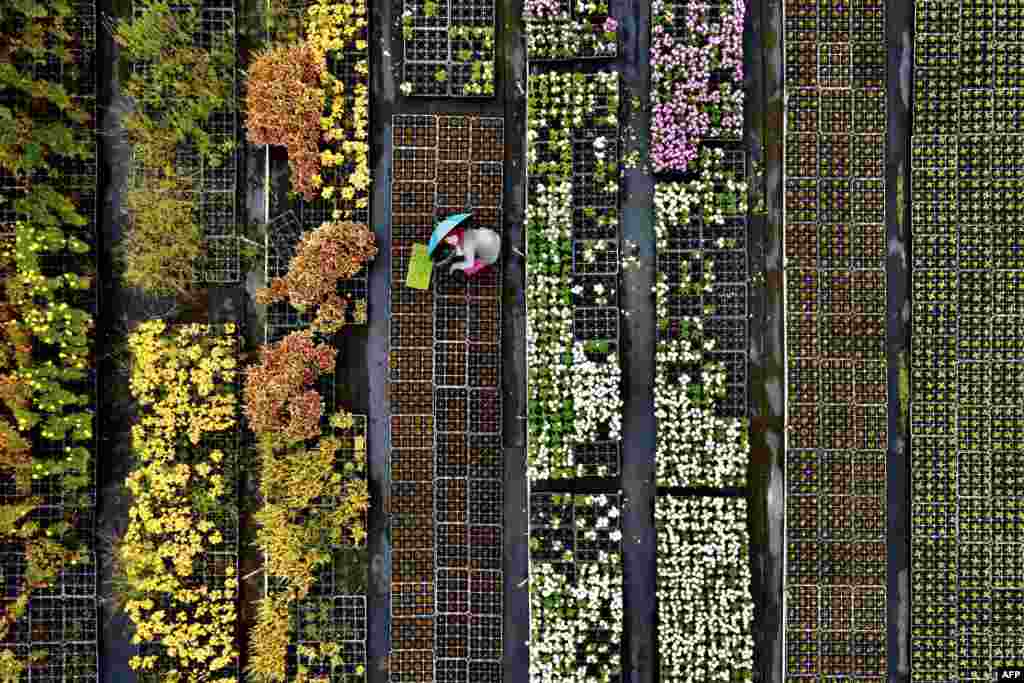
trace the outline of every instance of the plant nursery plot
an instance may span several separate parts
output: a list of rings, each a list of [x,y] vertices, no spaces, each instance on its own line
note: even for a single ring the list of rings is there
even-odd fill
[[[885,53],[877,49],[884,33],[884,3],[866,2],[850,5],[831,1],[822,3],[786,2],[787,59],[796,88],[787,99],[785,177],[785,284],[787,368],[786,627],[786,674],[817,679],[828,676],[885,677],[887,669],[886,610],[879,608],[871,619],[858,619],[858,603],[874,599],[884,608],[887,579],[885,471],[887,438],[887,386],[885,344],[885,222],[883,165],[885,150]]]
[[[128,528],[120,544],[121,578],[130,589],[124,608],[138,629],[132,641],[141,647],[130,663],[142,680],[161,680],[175,670],[208,669],[216,681],[237,680],[237,652],[233,633],[223,627],[237,618],[237,482],[235,471],[239,446],[238,340],[234,324],[216,327],[193,324],[171,327],[161,320],[142,323],[128,339],[133,358],[132,391],[140,406],[141,419],[132,434],[138,464],[126,483],[134,498]],[[181,640],[182,623],[170,624],[162,616],[168,613],[185,615],[188,635],[182,647],[170,647]]]
[[[0,631],[0,653],[6,675],[25,680],[95,680],[97,673],[97,637],[95,523],[96,422],[95,319],[97,315],[96,88],[92,69],[96,47],[93,27],[96,14],[95,3],[86,0],[62,6],[14,7],[6,9],[0,40],[9,47],[5,85],[0,101],[8,118],[22,133],[5,141],[0,168],[0,279],[0,342],[5,390],[0,419],[4,456],[0,474],[0,502],[6,507],[0,565],[4,602]],[[69,34],[48,30],[62,21]],[[33,92],[32,99],[17,92]]]
[[[528,474],[533,480],[618,475],[622,400],[620,395],[618,275],[619,261],[619,86],[617,73],[537,73],[531,76],[527,136],[528,182],[527,241],[531,256],[527,274]]]
[[[709,486],[745,486],[748,461],[747,386],[747,325],[746,192],[745,165],[740,162],[738,170],[730,163],[728,150],[706,146],[694,166],[700,172],[699,179],[688,183],[657,183],[655,192],[657,264],[656,303],[658,338],[655,389],[655,415],[657,422],[656,476],[658,485],[682,487]]]
[[[530,497],[530,680],[546,683],[558,683],[578,680],[579,672],[584,672],[586,680],[622,681],[621,661],[623,636],[621,494],[579,495],[560,493],[533,493]]]
[[[754,607],[751,592],[746,500],[741,498],[686,498],[660,495],[655,501],[655,521],[657,533],[657,569],[658,639],[660,680],[668,682],[736,681],[752,677],[753,648],[752,627]]]
[[[404,284],[414,244],[428,244],[434,225],[447,216],[470,209],[476,227],[502,232],[504,120],[471,116],[400,115],[393,118],[394,176],[391,187],[392,227],[390,394],[391,535],[393,552],[391,681],[464,683],[467,674],[489,672],[487,680],[501,681],[502,629],[503,470],[501,445],[500,262],[465,279],[456,279],[445,267],[434,271],[430,290],[411,289]]]
[[[495,6],[493,0],[404,0],[402,16],[402,40],[404,48],[403,79],[400,89],[407,96],[488,97],[495,95]]]
[[[1019,153],[1024,137],[1018,135],[1020,110],[1016,85],[1007,83],[1020,69],[1018,37],[1010,28],[1012,5],[964,2],[959,15],[935,3],[918,8],[916,57],[915,118],[921,121],[911,142],[914,248],[926,255],[924,265],[912,272],[914,336],[911,391],[911,431],[914,436],[911,463],[911,681],[989,680],[997,668],[1021,666],[1021,593],[1024,583],[1021,564],[1020,445],[1024,427],[1019,398],[1024,341],[1019,323],[1024,293],[1019,226],[1024,220],[1019,199],[1024,190]]]
[[[342,683],[365,681],[366,666],[368,553],[364,542],[353,542],[355,538],[329,537],[318,552],[322,553],[318,560],[306,596],[296,599],[293,584],[284,577],[269,575],[266,580],[266,595],[274,604],[283,606],[289,642],[288,647],[278,653],[288,680],[292,680],[301,670]],[[349,425],[337,431],[341,446],[335,453],[332,470],[345,475],[349,481],[366,485],[366,416],[353,415]],[[312,501],[312,506],[327,521],[331,513],[345,504],[344,497],[331,494]],[[365,527],[365,518],[360,523]]]
[[[323,56],[325,98],[323,116],[319,119],[322,133],[313,170],[303,169],[301,175],[290,162],[289,181],[297,194],[286,202],[300,229],[299,234],[315,230],[326,222],[349,221],[368,225],[370,221],[369,197],[372,191],[372,180],[369,165],[370,108],[368,26],[367,5],[363,0],[289,0],[283,26],[275,34],[276,40],[292,42],[300,39]],[[347,300],[346,320],[358,324],[365,323],[368,292],[368,267],[339,283],[339,291]]]
[[[685,171],[698,159],[698,146],[707,139],[740,140],[743,130],[743,30],[746,0],[654,0],[652,7],[651,77],[652,123],[651,159],[655,171]]]
[[[225,96],[219,107],[207,112],[198,123],[202,132],[189,134],[188,141],[179,141],[175,163],[175,174],[185,186],[184,195],[177,196],[192,205],[191,216],[201,227],[201,246],[193,262],[194,282],[223,284],[236,283],[240,277],[240,255],[237,236],[237,159],[236,155],[237,115],[235,104],[235,69],[236,16],[233,8],[193,0],[170,8],[169,17],[190,17],[187,30],[193,31],[192,45],[182,47],[215,56],[211,61],[219,64],[218,75],[231,81],[219,84],[225,91]],[[133,78],[149,83],[134,89],[146,98],[138,103],[141,111],[151,122],[142,126],[162,126],[179,116],[176,109],[183,106],[177,95],[166,92],[167,69],[175,69],[174,65],[160,62],[158,58],[136,58],[131,65]],[[158,170],[159,163],[154,157],[148,169],[145,157],[156,153],[135,149],[133,153],[131,185],[137,192],[166,193],[169,186],[163,172]],[[145,25],[155,16],[149,2],[135,2],[133,6],[134,25]],[[150,131],[150,135],[167,135],[166,130],[162,133]],[[191,93],[180,98],[184,100],[192,97]],[[195,146],[201,140],[201,149]]]
[[[263,506],[254,515],[258,526],[255,542],[263,554],[265,587],[253,632],[278,634],[274,638],[254,636],[249,659],[254,674],[283,680],[305,673],[340,681],[365,681],[366,659],[367,522],[368,502],[366,418],[336,408],[335,383],[337,351],[301,325],[263,347],[258,364],[247,369],[245,396],[247,421],[256,438],[260,468],[260,496]]]

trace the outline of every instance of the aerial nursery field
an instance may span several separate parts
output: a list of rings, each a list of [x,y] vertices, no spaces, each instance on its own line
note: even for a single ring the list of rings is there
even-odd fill
[[[1016,0],[783,0],[651,0],[633,7],[601,0],[401,0],[132,0],[17,0],[0,6],[0,681],[54,681],[473,683],[955,682],[990,679],[1000,667],[1024,666],[1024,578],[1019,459],[1024,316],[1020,73],[1024,65],[1024,5]],[[439,222],[461,212],[502,238],[499,260],[464,278],[423,256]]]

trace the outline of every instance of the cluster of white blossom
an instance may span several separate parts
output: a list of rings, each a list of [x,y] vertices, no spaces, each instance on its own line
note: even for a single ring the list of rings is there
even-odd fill
[[[656,354],[655,399],[655,415],[657,423],[656,456],[656,485],[681,487],[710,486],[716,487],[741,486],[745,484],[749,445],[747,429],[741,419],[714,415],[714,399],[724,397],[726,372],[721,363],[702,361],[704,352],[691,339],[685,338],[659,341]],[[670,372],[670,368],[702,362],[699,378],[683,373],[677,378]],[[689,321],[699,333],[700,321],[695,318]],[[705,340],[704,349],[713,346],[713,340]]]
[[[668,302],[673,285],[684,295],[694,296],[712,292],[714,280],[713,263],[702,250],[694,250],[689,256],[700,260],[701,278],[694,280],[688,271],[678,274],[678,282],[671,282],[667,274],[659,273],[654,288],[658,325],[663,330],[673,323],[683,330],[682,334],[662,335],[656,346],[655,415],[657,421],[656,480],[661,486],[741,486],[745,484],[749,445],[747,423],[737,418],[715,416],[715,400],[725,397],[727,373],[722,363],[709,361],[706,354],[714,350],[714,340],[703,337],[703,320],[698,317],[670,318]],[[689,225],[693,212],[699,212],[705,223],[724,224],[723,206],[735,206],[740,213],[746,212],[746,185],[730,176],[723,168],[724,152],[704,149],[701,156],[701,179],[687,183],[658,184],[655,195],[656,219],[655,224],[658,249],[667,249],[672,230]],[[691,376],[683,368],[699,368],[699,376]],[[722,237],[714,246],[721,248],[728,246]],[[713,311],[706,309],[702,312],[709,316]],[[728,193],[728,201],[721,196]]]
[[[617,353],[608,353],[605,362],[595,362],[587,358],[583,343],[575,342],[573,349],[573,363],[571,367],[571,384],[574,388],[574,406],[575,418],[573,439],[578,445],[595,442],[602,431],[607,430],[606,440],[618,440],[620,436],[623,404],[620,390],[621,370]],[[578,470],[578,476],[585,476],[589,473]]]
[[[727,216],[746,215],[748,208],[748,187],[746,181],[735,177],[725,166],[725,150],[718,148],[702,148],[700,153],[699,178],[688,182],[658,183],[654,200],[656,212],[656,249],[667,250],[669,236],[674,226],[687,226],[693,214],[699,212],[706,224],[723,225]]]
[[[696,683],[729,682],[752,679],[753,649],[752,629],[753,609],[747,535],[747,504],[743,498],[686,498],[660,495],[656,500],[658,637],[660,657],[660,680],[664,683]]]
[[[621,373],[616,351],[608,354],[605,363],[587,360],[582,343],[574,342],[572,288],[573,171],[572,166],[572,130],[587,125],[617,125],[618,97],[618,78],[616,73],[586,75],[551,73],[531,78],[530,111],[527,134],[527,154],[531,193],[527,211],[528,264],[526,297],[527,305],[528,425],[528,476],[532,479],[564,478],[596,473],[574,463],[572,445],[592,443],[600,437],[619,439],[622,405],[619,385]],[[610,112],[606,119],[595,120],[594,112],[605,108]],[[607,248],[606,244],[594,244],[595,250]],[[594,289],[600,298],[606,294]]]
[[[531,559],[530,582],[531,635],[530,640],[530,683],[608,683],[621,677],[620,657],[623,628],[623,582],[621,546],[617,544],[614,552],[599,551],[596,561],[578,561],[570,550],[565,550],[560,562],[538,562]],[[595,514],[592,521],[577,514],[575,524],[578,547],[584,540],[594,540],[601,536],[620,541],[618,496],[575,496],[574,508],[591,508]],[[568,574],[570,566],[576,577],[571,580]]]
[[[523,17],[526,21],[527,49],[532,58],[566,58],[590,56],[614,56],[617,50],[617,21],[608,17],[608,3],[604,0],[597,2],[590,0],[576,0],[576,19],[570,16],[570,3],[562,3],[557,0],[526,0]]]

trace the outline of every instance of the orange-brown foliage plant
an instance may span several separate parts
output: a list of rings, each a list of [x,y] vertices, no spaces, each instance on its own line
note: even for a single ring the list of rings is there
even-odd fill
[[[19,311],[10,304],[7,288],[9,283],[14,282],[13,239],[4,238],[0,248],[0,405],[6,408],[8,413],[0,417],[0,469],[14,472],[19,492],[27,495],[31,484],[32,464],[31,445],[19,429],[14,414],[18,408],[28,408],[30,397],[16,375],[16,354],[31,354],[31,340],[20,331],[17,323]]]
[[[338,282],[352,277],[361,270],[364,264],[377,255],[374,233],[365,224],[348,222],[328,222],[303,236],[289,265],[288,273],[282,278],[272,278],[269,288],[258,290],[255,301],[263,305],[287,299],[294,307],[304,310],[314,306],[317,310],[317,317],[313,325],[314,329],[326,333],[337,331],[344,323],[344,312],[347,307],[337,291]]]
[[[259,53],[248,70],[247,113],[248,140],[255,144],[282,145],[287,148],[293,188],[308,200],[315,199],[321,182],[319,145],[321,134],[321,120],[326,98],[321,82],[325,73],[322,59],[304,43],[269,48]]]
[[[315,387],[319,376],[334,369],[337,351],[326,343],[316,344],[310,331],[292,333],[276,343],[264,346],[261,351],[260,362],[246,370],[245,399],[245,413],[255,434],[269,434],[284,439],[286,443],[295,443],[319,436],[323,407],[321,398]]]

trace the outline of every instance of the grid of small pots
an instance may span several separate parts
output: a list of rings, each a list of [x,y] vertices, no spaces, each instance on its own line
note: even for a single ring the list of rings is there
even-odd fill
[[[619,225],[619,170],[621,154],[618,123],[618,82],[607,73],[576,74],[533,68],[531,76],[530,126],[528,138],[530,196],[567,183],[570,214],[549,219],[564,223],[553,227],[570,239],[558,242],[533,229],[527,239],[537,265],[529,269],[528,278],[544,277],[544,285],[527,284],[538,292],[527,308],[544,309],[537,297],[549,295],[544,290],[557,290],[566,307],[558,309],[569,319],[557,323],[571,325],[574,345],[581,344],[587,361],[612,372],[619,353],[620,318],[619,295],[620,230]],[[607,425],[600,425],[589,443],[567,447],[573,458],[573,466],[566,468],[555,477],[578,476],[616,477],[620,470],[620,441]],[[527,362],[531,368],[556,364],[572,366],[576,361],[571,348],[559,355],[546,351],[553,342],[551,321],[540,322],[540,314],[534,314],[530,325],[546,328]],[[531,394],[532,429],[547,429],[563,417],[541,408],[550,402]],[[585,111],[573,112],[572,92],[588,93]],[[535,466],[550,470],[552,463],[538,461]],[[616,396],[604,396],[593,401],[617,400]]]
[[[421,292],[404,286],[413,242],[427,243],[437,220],[471,207],[477,226],[501,231],[503,131],[502,120],[463,116],[402,116],[394,118],[396,169],[392,190],[392,280],[389,388],[391,399],[391,527],[395,567],[392,578],[392,681],[452,680],[466,683],[482,673],[499,682],[501,677],[502,627],[503,458],[501,450],[500,269],[497,265],[468,279],[458,279],[441,270],[433,272],[431,290]]]
[[[558,671],[585,669],[589,680],[617,680],[621,673],[621,623],[623,618],[621,596],[622,563],[621,520],[621,493],[587,494],[536,492],[529,495],[529,547],[531,570],[531,620],[534,636],[531,642],[531,662],[543,661]],[[544,632],[548,629],[557,632],[572,631],[577,635],[567,643],[549,645]],[[548,593],[545,588],[554,577],[566,583],[564,589]],[[585,598],[574,598],[572,592],[586,584],[593,588]],[[561,636],[551,641],[565,640]]]
[[[992,679],[993,669],[1019,662],[1020,609],[1013,589],[1020,586],[1018,560],[1001,552],[1007,543],[1020,542],[1020,522],[1015,459],[1010,455],[1019,443],[1018,374],[1013,362],[1024,355],[1017,323],[1021,304],[1022,236],[1013,228],[1001,230],[992,226],[1020,224],[1019,196],[1024,192],[1019,166],[1021,114],[1018,89],[1020,56],[1012,31],[1019,20],[1017,9],[966,1],[960,9],[930,3],[916,7],[915,134],[911,139],[911,191],[916,269],[912,272],[915,374],[911,388],[911,429],[918,444],[911,455],[912,669],[928,680]],[[975,636],[979,624],[987,625],[984,638]]]
[[[407,96],[489,97],[494,95],[495,81],[495,21],[493,0],[405,0],[400,20],[404,51],[402,93]]]
[[[7,629],[0,646],[14,653],[17,662],[26,664],[23,680],[92,682],[98,679],[96,554],[94,548],[96,486],[94,458],[96,450],[94,442],[51,441],[36,431],[31,436],[32,454],[42,462],[62,458],[71,446],[84,446],[90,453],[85,481],[75,486],[59,477],[33,477],[30,493],[42,502],[27,515],[48,536],[77,538],[82,560],[63,566],[50,586],[32,585],[25,545],[18,543],[4,544],[0,551],[0,571],[3,595],[9,606],[20,596],[28,594],[28,603],[23,613]],[[95,131],[95,78],[91,67],[95,57],[95,2],[81,0],[71,4],[66,26],[78,45],[73,46],[74,61],[65,65],[55,60],[37,65],[34,77],[63,85],[69,96],[93,117],[77,129],[89,136]],[[70,201],[87,222],[75,231],[91,249],[80,257],[68,254],[50,263],[43,261],[42,271],[50,277],[95,268],[96,192],[95,150],[93,160],[53,159],[54,169],[45,182]],[[13,201],[23,196],[27,185],[4,172],[0,172],[0,199],[5,200],[0,209],[0,234],[14,242],[14,222],[24,217],[13,209]],[[7,505],[24,505],[26,497],[9,470],[0,472],[0,502]],[[95,315],[96,292],[87,290],[67,303]],[[76,390],[90,397],[90,406],[95,404],[95,377],[91,377]],[[71,541],[57,541],[60,548]],[[72,469],[64,477],[76,474]]]
[[[526,29],[528,54],[531,61],[564,61],[615,58],[618,53],[617,21],[610,14],[609,3],[605,0],[589,2],[576,2],[572,0],[557,0],[552,3],[527,2],[525,7],[524,18]]]
[[[880,676],[885,675],[886,497],[886,452],[882,450],[807,450],[788,450],[786,475],[787,599],[787,670],[790,675],[835,675]],[[790,366],[789,379],[791,390],[806,397],[827,392],[814,359],[799,359]]]
[[[883,678],[886,674],[886,512],[887,382],[885,352],[885,201],[884,169],[886,124],[884,30],[884,3],[870,2],[850,6],[838,0],[821,3],[786,0],[786,28],[790,75],[798,86],[786,104],[785,201],[787,207],[785,257],[788,410],[786,523],[787,557],[786,673],[790,676],[850,676]]]
[[[289,678],[296,676],[300,665],[306,667],[311,675],[323,676],[327,680],[351,683],[365,680],[367,620],[366,599],[365,594],[357,595],[334,594],[331,579],[332,571],[329,567],[323,571],[307,597],[290,605],[289,611],[291,640],[285,665],[286,672]],[[337,643],[341,649],[341,660],[336,661],[299,652],[304,647],[315,648],[325,643]]]
[[[501,524],[485,528],[472,524],[472,512],[469,524],[438,523],[438,553],[436,559],[436,583],[435,649],[437,680],[467,683],[467,671],[489,667],[497,672],[496,680],[501,681],[503,577],[500,567]],[[483,560],[494,551],[487,544],[497,540],[498,565]],[[450,517],[450,511],[439,516]]]

